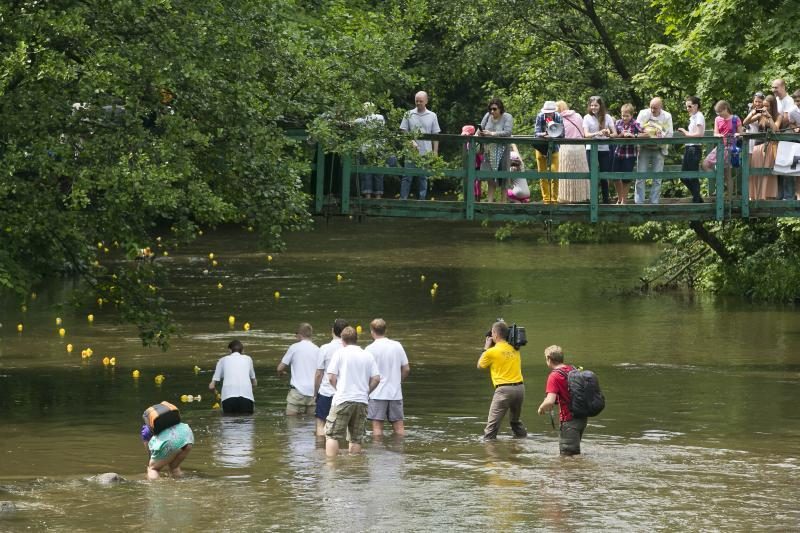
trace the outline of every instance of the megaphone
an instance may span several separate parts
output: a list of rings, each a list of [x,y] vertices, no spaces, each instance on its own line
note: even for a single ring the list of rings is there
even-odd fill
[[[546,128],[547,133],[549,137],[554,138],[561,137],[564,132],[564,127],[562,123],[550,122]]]

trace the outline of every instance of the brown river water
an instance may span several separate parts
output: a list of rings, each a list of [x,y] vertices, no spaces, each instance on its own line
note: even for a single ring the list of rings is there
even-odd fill
[[[556,246],[525,238],[501,243],[478,224],[344,219],[318,223],[313,232],[289,235],[286,252],[261,251],[249,234],[237,231],[214,231],[161,259],[170,269],[173,286],[165,292],[183,330],[167,352],[142,347],[134,328],[116,323],[112,310],[64,305],[69,282],[42,289],[25,313],[9,302],[0,309],[0,407],[3,417],[0,447],[0,500],[15,502],[16,512],[0,514],[0,531],[459,531],[463,530],[624,531],[800,530],[800,411],[800,316],[795,309],[679,294],[653,296],[630,293],[640,272],[659,252],[653,245],[625,244]],[[407,438],[374,443],[368,435],[363,455],[327,461],[313,434],[313,418],[288,419],[282,414],[288,385],[275,375],[275,366],[292,341],[297,322],[310,321],[318,344],[328,341],[331,320],[340,316],[365,327],[374,316],[386,318],[390,336],[404,343],[413,371],[404,386]],[[581,457],[559,458],[557,436],[548,418],[536,416],[547,373],[542,353],[549,344],[562,344],[570,361],[595,370],[608,400],[605,411],[589,421]],[[485,332],[497,316],[527,327],[529,343],[522,351],[527,394],[522,418],[531,433],[526,440],[511,440],[507,421],[496,444],[480,441],[492,392],[488,376],[475,368]],[[146,455],[138,436],[142,410],[161,399],[175,402],[195,433],[195,446],[184,464],[185,479],[145,482]],[[240,338],[257,365],[256,414],[251,417],[223,417],[206,392],[214,365],[233,337]],[[102,472],[117,472],[129,481],[104,487],[86,479]],[[200,402],[180,403],[183,394],[203,395]],[[56,317],[62,317],[66,338],[57,335]],[[118,359],[114,368],[102,364],[105,355]],[[95,352],[87,361],[79,353],[88,346]],[[235,330],[229,328],[228,315],[236,315]],[[211,268],[210,251],[220,263]]]

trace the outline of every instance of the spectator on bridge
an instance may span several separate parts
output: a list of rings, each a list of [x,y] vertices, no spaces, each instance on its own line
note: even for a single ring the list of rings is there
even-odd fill
[[[613,117],[607,113],[606,106],[601,96],[591,96],[588,101],[587,106],[587,114],[583,116],[584,132],[584,137],[591,139],[607,139],[617,134]],[[612,162],[610,148],[608,144],[598,145],[599,172],[610,172],[612,167]],[[602,195],[602,200],[604,204],[610,204],[608,180],[601,179],[600,184]],[[590,166],[590,145],[586,145],[586,156]]]
[[[648,109],[643,109],[638,113],[637,121],[642,127],[647,136],[655,138],[668,138],[673,136],[673,124],[671,114],[663,109],[663,100],[659,97],[655,97],[651,101]],[[668,152],[668,145],[653,144],[640,146],[637,164],[637,172],[647,172],[650,166],[654,172],[662,172],[664,167],[664,159]],[[645,202],[646,190],[646,179],[636,179],[635,184],[635,204],[641,204]],[[658,204],[660,199],[661,179],[653,178],[651,187],[650,200],[651,204]]]
[[[559,171],[564,172],[589,172],[585,149],[583,144],[565,144],[560,146],[559,157]],[[558,183],[558,201],[564,203],[570,203],[585,202],[589,200],[590,190],[590,181],[586,179],[560,179]],[[584,137],[584,121],[580,114],[570,109],[567,103],[562,100],[556,102],[557,109],[563,120],[564,128],[564,137],[568,139],[580,139]]]
[[[714,123],[714,137],[723,137],[724,152],[722,156],[722,163],[724,166],[725,182],[730,195],[734,194],[731,175],[730,149],[735,144],[735,135],[743,133],[743,129],[742,122],[739,117],[733,114],[729,103],[724,100],[720,100],[715,105],[714,109],[717,116]],[[719,158],[716,147],[706,157],[702,165],[704,170],[709,171],[715,168]]]
[[[374,137],[380,135],[385,125],[385,120],[384,116],[378,113],[375,105],[369,101],[363,104],[365,116],[359,118],[354,121],[354,124],[365,129]],[[360,175],[360,180],[361,192],[364,198],[382,198],[384,191],[384,176],[381,174],[373,174],[365,173]],[[383,147],[378,141],[372,141],[362,145],[359,155],[358,161],[360,165],[370,165],[370,160],[374,161]],[[385,157],[380,155],[381,162]]]
[[[641,126],[633,117],[635,110],[634,106],[628,102],[621,107],[621,119],[617,120],[615,127],[617,132],[616,136],[624,138],[635,138],[645,134]],[[632,172],[636,166],[637,156],[637,146],[628,144],[620,144],[615,147],[612,164],[612,170],[615,172]],[[627,198],[631,183],[630,179],[615,180],[615,189],[617,193],[617,205],[623,205],[627,203]]]
[[[747,133],[763,133],[772,128],[767,125],[769,114],[765,106],[765,93],[758,91],[754,93],[749,112],[742,121]],[[763,200],[777,197],[777,179],[773,176],[757,176],[750,173],[749,180],[749,200]],[[763,153],[764,139],[753,139],[749,140],[750,167],[754,168],[763,164],[763,158],[759,158],[758,165],[754,161],[753,154],[757,151]]]
[[[791,113],[796,107],[793,99],[787,92],[785,81],[781,79],[772,80],[771,88],[777,104],[777,112],[779,116],[776,120],[779,130],[789,126]],[[795,178],[792,176],[777,175],[778,185],[778,199],[785,200],[795,199]]]
[[[793,99],[795,104],[795,108],[789,112],[789,126],[791,127],[791,131],[795,133],[800,133],[800,90],[798,90],[793,93]],[[800,193],[800,189],[796,189],[796,192]]]
[[[513,116],[506,112],[502,100],[493,97],[488,104],[488,110],[482,119],[477,135],[483,137],[511,137],[513,128]],[[509,170],[509,161],[510,147],[506,144],[483,144],[484,159],[482,165],[483,170],[505,171]],[[505,180],[488,179],[487,202],[494,202],[497,185],[501,183],[501,192],[503,192]],[[505,203],[506,195],[500,193],[500,203]]]
[[[427,109],[428,97],[427,92],[421,91],[415,94],[415,108],[406,113],[399,128],[407,133],[437,134],[441,132],[436,114]],[[431,152],[438,156],[438,141],[416,139],[411,143],[421,156]],[[407,199],[410,193],[412,181],[412,176],[402,176],[400,192],[401,199]],[[419,175],[418,200],[425,200],[427,195],[427,175]],[[406,161],[405,168],[417,168],[413,162]]]
[[[476,132],[475,126],[471,125],[463,125],[461,133],[462,136],[474,136]],[[478,150],[475,154],[474,164],[475,171],[480,169],[484,158],[484,154]],[[481,180],[476,179],[474,183],[474,197],[475,201],[479,201],[481,196]],[[463,151],[468,152],[469,148],[469,143],[465,143]]]
[[[750,124],[756,124],[758,133],[778,132],[782,119],[777,107],[777,99],[772,95],[767,95],[758,106],[758,100],[754,98],[753,105],[745,120],[749,120]],[[749,178],[749,199],[757,200],[776,199],[781,193],[780,182],[778,176],[774,175],[755,176],[751,174]],[[767,142],[766,136],[755,140],[750,163],[750,168],[773,168],[777,149],[777,142],[773,141]],[[792,190],[794,177],[787,177],[791,182]],[[793,199],[793,194],[786,199]]]
[[[535,136],[545,139],[549,138],[548,127],[551,124],[563,124],[562,116],[557,112],[555,101],[546,101],[536,118],[535,127]],[[540,172],[550,171],[551,172],[559,172],[559,144],[554,144],[550,147],[544,143],[536,147],[536,152],[537,170]],[[549,203],[556,204],[558,201],[558,180],[544,179],[540,179],[540,186],[542,193],[543,203],[547,204]]]
[[[691,96],[686,99],[685,105],[690,117],[689,123],[687,128],[679,128],[679,131],[687,137],[703,137],[705,130],[705,119],[703,114],[700,110],[700,99],[696,96]],[[685,145],[681,171],[698,171],[701,159],[702,151],[702,145],[695,143],[688,143]],[[690,192],[692,196],[692,203],[702,203],[703,201],[700,191],[700,179],[682,179],[681,180]]]
[[[511,180],[511,188],[506,191],[508,197],[511,202],[528,203],[530,200],[530,192],[527,180],[524,178],[515,178]],[[525,168],[524,163],[515,144],[510,144],[510,171],[515,172],[524,172]]]

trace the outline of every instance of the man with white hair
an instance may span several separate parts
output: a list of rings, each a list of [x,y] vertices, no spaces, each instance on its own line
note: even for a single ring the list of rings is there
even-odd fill
[[[649,108],[640,110],[637,120],[647,136],[658,138],[672,137],[674,132],[671,114],[663,110],[663,102],[661,98],[656,97],[651,100]],[[664,167],[664,158],[668,152],[668,145],[655,145],[640,145],[637,167],[637,172],[647,172],[650,166],[654,172],[662,172]],[[635,184],[635,204],[641,204],[645,202],[646,190],[645,179],[636,179]],[[660,199],[661,179],[653,178],[650,196],[650,203],[658,204]]]
[[[774,79],[771,84],[771,89],[777,101],[777,106],[778,114],[783,117],[782,122],[785,128],[790,123],[791,119],[790,114],[797,109],[794,103],[793,97],[788,94],[784,79]],[[782,175],[778,174],[778,200],[791,200],[795,198],[795,177]]]
[[[415,94],[415,108],[406,113],[399,128],[407,133],[436,134],[441,132],[436,114],[427,109],[428,97],[427,92],[421,91]],[[421,155],[431,152],[438,156],[438,141],[416,139],[411,142]],[[408,199],[412,182],[412,176],[402,176],[400,193],[401,199]],[[418,200],[425,200],[427,195],[427,175],[419,175],[419,189]],[[406,162],[406,168],[417,168],[412,162]]]

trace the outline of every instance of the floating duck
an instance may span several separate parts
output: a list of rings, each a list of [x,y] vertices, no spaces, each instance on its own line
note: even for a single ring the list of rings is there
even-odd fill
[[[107,356],[103,358],[102,362],[104,366],[109,366],[110,362],[110,358]]]
[[[20,333],[22,333],[24,328],[24,325],[21,323],[20,322],[17,326],[17,331]]]
[[[274,297],[275,299],[279,299],[280,297],[280,293],[279,291],[275,291],[274,293]]]
[[[433,285],[432,286],[434,290],[438,289],[439,288],[438,283],[433,283]]]
[[[420,281],[424,282],[426,278],[427,277],[423,274],[424,275],[420,275]]]
[[[208,258],[211,260],[213,260],[215,256],[213,252],[208,254]]]
[[[245,331],[249,331],[251,327],[250,323],[248,322],[246,322],[243,326],[243,330]]]
[[[357,325],[356,328],[356,332],[357,334],[361,334],[362,332],[362,327],[361,325]]]
[[[111,357],[109,361],[109,362],[111,366],[115,366],[116,364],[116,359],[115,357]]]
[[[341,274],[337,274],[336,278],[337,280],[338,281],[342,281],[343,278]]]
[[[199,366],[195,365],[193,369],[194,373],[198,375],[201,370],[201,368]]]
[[[166,256],[170,256],[169,255],[168,251],[164,250],[162,255],[166,257]]]
[[[99,241],[97,244],[97,248],[100,249],[104,248],[102,247],[104,246],[102,241]]]
[[[57,326],[63,325],[62,324],[62,319],[60,317],[56,317],[55,322]]]
[[[165,376],[161,374],[159,374],[155,376],[154,380],[156,384],[157,385],[161,385],[165,379]]]
[[[28,305],[23,304],[21,307],[21,312],[26,313],[28,309],[27,306]]]
[[[212,267],[217,267],[218,265],[218,261],[216,260],[212,260]]]
[[[66,350],[68,353],[72,353],[73,349],[73,345],[71,344],[67,344],[66,346]]]
[[[220,404],[215,402],[212,406],[212,409],[218,409],[220,408]]]
[[[64,339],[66,332],[65,328],[60,328],[58,331],[59,336]]]
[[[274,259],[273,258],[271,255],[267,255],[267,261],[270,262]]]
[[[88,316],[87,314],[87,319],[90,324],[93,323],[94,319],[94,315],[93,314],[89,314]]]
[[[133,370],[132,372],[132,376],[134,379],[138,379],[140,376],[140,371],[138,370]]]
[[[233,315],[229,315],[228,320],[229,325],[232,329],[234,327],[235,321],[235,316]]]
[[[436,289],[433,289],[433,287],[430,291],[431,296],[435,296],[436,294]]]
[[[32,300],[35,300],[37,297],[37,293],[32,291],[30,296]]]
[[[219,289],[222,289],[223,287],[223,285],[220,281],[217,285],[218,290]]]
[[[104,302],[103,298],[98,298],[97,301],[98,306],[101,307],[102,307]]]
[[[221,393],[217,392],[215,395],[215,399],[218,401],[221,400]]]
[[[185,395],[181,395],[180,400],[181,402],[186,403],[188,400],[188,395],[184,394]]]
[[[198,234],[199,236],[203,236],[203,232],[202,230],[198,230]]]

